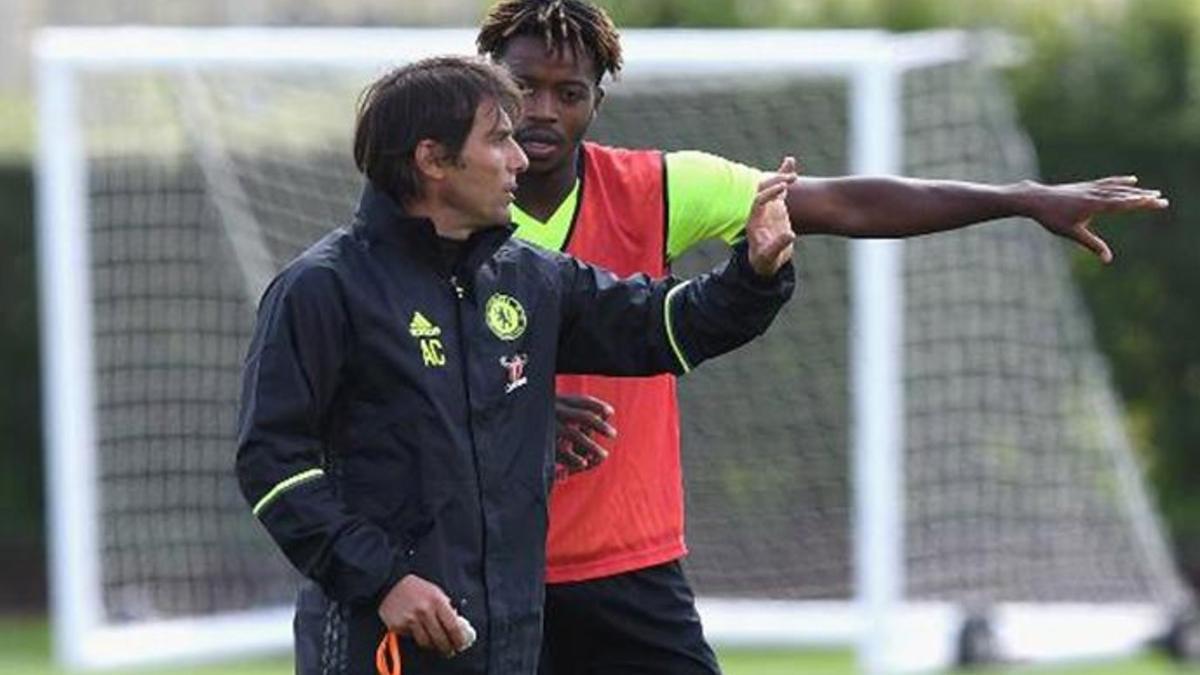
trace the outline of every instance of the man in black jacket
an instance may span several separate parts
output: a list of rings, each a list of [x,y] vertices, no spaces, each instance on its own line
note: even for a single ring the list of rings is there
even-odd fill
[[[508,207],[526,159],[511,133],[522,97],[504,71],[483,62],[446,56],[389,72],[368,89],[359,106],[354,158],[368,180],[354,223],[327,235],[283,270],[264,294],[244,371],[237,466],[242,492],[287,557],[311,581],[301,590],[295,622],[297,673],[356,674],[374,673],[376,645],[390,632],[398,636],[406,673],[534,673],[540,644],[547,495],[553,470],[554,373],[559,372],[634,375],[681,373],[764,332],[793,289],[792,232],[780,199],[793,175],[784,172],[764,182],[740,242],[725,265],[688,283],[635,276],[621,281],[604,271],[509,238]]]

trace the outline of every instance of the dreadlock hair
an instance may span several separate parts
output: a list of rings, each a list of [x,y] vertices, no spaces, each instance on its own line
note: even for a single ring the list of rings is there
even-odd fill
[[[597,70],[597,84],[606,72],[615,78],[622,66],[622,52],[618,34],[612,21],[604,10],[586,0],[502,0],[488,11],[476,40],[478,52],[499,60],[513,37],[525,35],[539,37],[544,41],[547,51],[558,55],[569,48],[577,54],[586,53],[591,56]]]

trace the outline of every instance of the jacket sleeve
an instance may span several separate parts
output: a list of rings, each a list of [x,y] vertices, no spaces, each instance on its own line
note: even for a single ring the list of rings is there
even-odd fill
[[[405,560],[382,529],[349,509],[338,496],[325,469],[322,429],[335,397],[348,348],[349,323],[334,271],[318,267],[285,270],[269,287],[261,303],[252,342],[244,364],[242,390],[238,422],[236,471],[242,493],[258,518],[294,566],[321,586],[330,597],[348,603],[377,602],[406,571]]]
[[[682,283],[672,277],[655,281],[642,274],[619,280],[610,273],[568,257],[561,260],[562,317],[557,368],[559,373],[586,373],[610,375],[647,375],[668,372],[683,374],[710,358],[731,351],[763,333],[795,289],[795,272],[790,262],[769,279],[757,276],[749,264],[747,243],[740,241],[732,247],[730,260],[708,273]]]

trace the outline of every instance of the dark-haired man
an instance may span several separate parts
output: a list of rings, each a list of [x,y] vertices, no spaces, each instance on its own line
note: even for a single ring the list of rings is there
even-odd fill
[[[750,340],[766,328],[792,290],[791,228],[780,200],[792,175],[775,175],[757,195],[745,235],[725,266],[685,284],[636,276],[621,280],[606,271],[510,238],[508,209],[526,158],[514,140],[511,118],[519,115],[521,95],[503,69],[482,61],[445,56],[396,69],[375,82],[362,98],[355,135],[354,159],[368,180],[354,222],[323,237],[276,276],[263,297],[243,375],[237,468],[242,493],[290,561],[310,580],[299,595],[295,625],[297,673],[315,675],[365,675],[375,672],[378,646],[381,670],[429,673],[532,675],[538,659],[543,607],[546,501],[552,464],[555,371],[631,375],[684,371]]]
[[[561,675],[580,673],[717,673],[720,669],[703,636],[690,589],[678,561],[685,555],[678,419],[674,379],[667,375],[636,380],[570,376],[559,378],[560,460],[572,475],[557,483],[551,497],[548,550],[545,672]],[[761,175],[756,170],[703,153],[632,150],[604,147],[582,141],[604,98],[602,77],[618,73],[623,61],[618,34],[605,11],[585,0],[503,0],[491,8],[477,37],[478,50],[508,67],[525,92],[526,106],[515,132],[531,163],[519,179],[513,215],[519,237],[627,273],[666,274],[670,262],[703,240],[737,238]],[[1167,204],[1157,192],[1138,189],[1127,176],[1053,187],[1030,182],[1006,186],[886,177],[801,178],[790,186],[785,201],[797,234],[830,234],[851,237],[905,237],[959,228],[976,222],[1015,215],[1032,217],[1053,233],[1075,240],[1107,262],[1113,257],[1106,244],[1089,229],[1090,218],[1098,212],[1162,208]],[[612,436],[622,434],[605,449],[588,432]]]

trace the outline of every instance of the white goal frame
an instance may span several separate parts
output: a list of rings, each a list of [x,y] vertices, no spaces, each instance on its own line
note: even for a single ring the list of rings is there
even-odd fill
[[[134,69],[184,72],[234,64],[274,67],[335,63],[378,68],[438,53],[472,53],[474,29],[250,29],[54,28],[41,31],[35,44],[38,122],[37,189],[45,420],[54,648],[57,661],[69,667],[113,667],[137,663],[209,659],[289,648],[291,607],[221,617],[120,625],[106,625],[101,604],[95,415],[88,243],[88,188],[77,97],[79,74]],[[707,635],[718,645],[857,645],[864,672],[875,674],[943,667],[952,660],[956,635],[963,619],[960,608],[938,603],[905,604],[903,593],[903,292],[900,241],[854,241],[851,247],[853,326],[851,333],[856,602],[771,602],[700,598]],[[622,36],[629,76],[653,71],[680,72],[778,68],[846,78],[851,94],[849,169],[857,174],[898,174],[902,165],[901,77],[907,69],[967,59],[971,37],[954,31],[897,36],[877,31],[751,31],[625,30]],[[1169,619],[1159,606],[1003,605],[994,608],[996,634],[1005,654],[1016,659],[1126,654],[1167,631]]]

